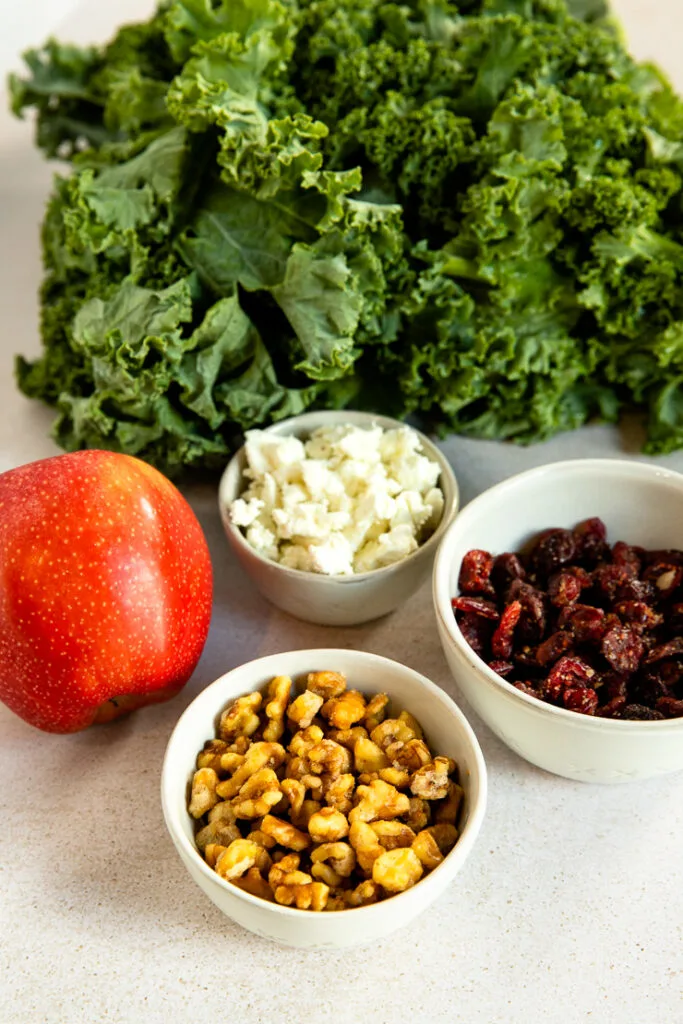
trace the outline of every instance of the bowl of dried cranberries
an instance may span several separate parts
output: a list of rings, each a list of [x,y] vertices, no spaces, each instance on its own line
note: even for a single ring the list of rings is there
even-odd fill
[[[514,752],[547,771],[581,781],[622,782],[683,770],[683,475],[645,463],[625,460],[582,459],[546,465],[515,476],[487,490],[465,508],[444,535],[434,566],[433,592],[439,635],[456,684],[476,713]]]

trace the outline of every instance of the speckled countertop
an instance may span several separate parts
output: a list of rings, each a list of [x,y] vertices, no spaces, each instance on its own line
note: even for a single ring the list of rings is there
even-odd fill
[[[681,775],[620,787],[593,787],[551,777],[514,756],[472,716],[490,771],[489,811],[472,857],[440,902],[408,928],[376,947],[339,954],[302,952],[277,947],[232,925],[192,884],[165,833],[158,796],[160,763],[176,717],[197,692],[220,673],[256,656],[297,647],[350,646],[391,655],[426,674],[456,696],[436,634],[427,586],[396,614],[365,627],[339,630],[304,625],[269,607],[246,581],[223,540],[212,489],[197,487],[186,492],[204,526],[218,573],[211,635],[195,677],[176,701],[140,712],[126,721],[66,738],[40,734],[0,707],[0,1024],[96,1024],[100,1022],[281,1024],[425,1022],[433,1024],[681,1024],[683,1020],[683,779]],[[52,173],[32,148],[29,127],[11,121],[0,102],[0,220],[5,257],[0,278],[0,470],[56,451],[46,437],[51,414],[16,394],[11,377],[12,354],[37,352],[38,225]],[[592,454],[637,457],[637,440],[627,432],[592,427],[528,450],[450,438],[443,446],[456,468],[465,500],[512,472],[558,458]],[[683,0],[613,0],[637,56],[660,60],[683,90]],[[115,22],[144,13],[152,4],[127,0],[117,3],[83,3],[57,27],[23,17],[24,43],[41,41],[44,27],[80,41],[104,39]],[[683,452],[661,462],[683,470]]]

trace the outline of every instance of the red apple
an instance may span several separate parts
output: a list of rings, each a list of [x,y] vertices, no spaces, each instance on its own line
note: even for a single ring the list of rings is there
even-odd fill
[[[107,721],[140,706],[172,698],[189,679],[201,654],[208,633],[212,599],[212,570],[206,541],[193,511],[174,485],[156,470],[135,458],[105,451],[86,450],[34,462],[0,475],[0,699],[26,721],[46,731],[63,733],[81,730],[95,722]]]

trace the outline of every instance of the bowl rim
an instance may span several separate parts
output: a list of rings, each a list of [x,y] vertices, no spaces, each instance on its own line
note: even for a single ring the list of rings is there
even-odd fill
[[[640,732],[644,729],[666,731],[683,726],[683,719],[637,720],[605,718],[586,715],[550,704],[531,696],[516,688],[492,670],[466,642],[458,626],[452,610],[449,579],[453,559],[451,553],[452,548],[482,507],[503,498],[520,485],[545,477],[550,479],[571,471],[614,476],[625,474],[634,478],[665,481],[680,490],[683,500],[683,473],[667,468],[635,460],[612,458],[584,458],[580,457],[547,463],[512,475],[484,490],[464,506],[445,532],[435,559],[432,576],[432,598],[438,624],[449,640],[471,666],[486,682],[510,700],[518,701],[539,715],[547,714],[574,726],[581,726],[592,731]]]
[[[281,436],[298,436],[297,430],[301,424],[301,432],[305,433],[306,423],[314,419],[343,424],[348,422],[359,426],[363,423],[376,423],[385,430],[400,427],[408,427],[418,435],[425,454],[440,467],[440,481],[438,485],[444,496],[444,506],[441,518],[432,534],[412,552],[396,562],[360,573],[349,574],[329,574],[317,573],[285,566],[261,554],[248,543],[240,528],[232,523],[228,510],[230,502],[225,497],[228,479],[232,472],[242,471],[245,457],[245,444],[241,445],[227,464],[220,478],[218,490],[218,506],[223,525],[231,540],[244,552],[264,565],[274,568],[293,579],[309,579],[333,581],[342,585],[352,585],[368,579],[375,579],[413,561],[431,551],[435,553],[448,527],[458,513],[460,497],[458,481],[451,465],[444,453],[421,431],[409,424],[389,417],[357,410],[320,410],[286,418],[263,428],[263,432]],[[295,427],[291,432],[280,430],[283,426]]]
[[[400,898],[409,896],[423,882],[427,882],[447,864],[449,857],[456,853],[461,866],[465,863],[479,834],[486,810],[488,795],[488,781],[486,764],[479,742],[470,723],[456,702],[430,679],[406,665],[381,655],[347,648],[311,648],[293,650],[264,656],[241,664],[226,672],[200,691],[182,712],[169,738],[163,758],[160,784],[163,815],[167,830],[176,846],[181,848],[207,879],[232,895],[261,910],[270,910],[293,919],[306,920],[312,912],[267,901],[230,884],[209,867],[194,844],[186,836],[173,809],[175,790],[171,790],[169,778],[170,767],[177,755],[176,748],[182,748],[183,723],[192,707],[202,700],[211,701],[207,694],[217,693],[232,676],[248,667],[256,672],[276,659],[310,655],[312,659],[331,661],[341,655],[360,662],[366,659],[412,676],[418,687],[428,692],[459,721],[475,766],[478,786],[478,799],[469,810],[468,819],[463,829],[459,830],[456,844],[439,865],[422,878],[413,886],[378,903],[336,911],[330,915],[333,919],[342,914],[370,914]],[[255,687],[262,687],[266,683],[260,682]]]

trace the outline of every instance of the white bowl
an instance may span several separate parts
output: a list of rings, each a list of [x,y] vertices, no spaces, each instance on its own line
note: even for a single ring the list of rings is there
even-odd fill
[[[224,675],[200,693],[182,714],[168,743],[162,771],[161,796],[166,825],[177,850],[192,879],[225,914],[250,931],[286,945],[315,949],[334,949],[376,941],[405,924],[428,907],[453,880],[470,853],[483,820],[486,803],[486,770],[480,747],[464,715],[444,692],[419,673],[388,659],[360,651],[325,649],[281,653],[252,661]],[[351,685],[365,693],[388,692],[391,714],[404,708],[416,716],[434,753],[452,757],[459,765],[459,780],[465,792],[458,842],[439,866],[409,890],[370,906],[341,911],[317,913],[277,905],[250,895],[221,878],[204,862],[195,845],[193,823],[187,811],[187,794],[196,759],[206,740],[214,736],[218,714],[235,698],[264,686],[276,674],[288,674],[294,678],[322,668],[345,672]]]
[[[648,464],[627,460],[581,459],[547,465],[516,475],[484,492],[464,509],[446,533],[436,558],[433,577],[433,597],[441,642],[457,686],[472,708],[500,739],[523,758],[548,771],[575,780],[612,783],[646,778],[683,769],[683,718],[651,721],[615,720],[589,716],[547,704],[516,689],[491,670],[471,649],[457,626],[450,602],[457,593],[458,573],[464,554],[475,547],[495,553],[517,551],[539,531],[552,527],[570,528],[583,519],[598,516],[606,523],[609,543],[620,539],[649,549],[683,547],[683,475]]]
[[[245,453],[242,447],[227,466],[220,481],[218,502],[225,533],[239,561],[263,595],[275,605],[299,619],[326,625],[352,625],[375,619],[392,611],[414,593],[429,575],[439,542],[458,509],[458,484],[445,455],[425,436],[417,431],[425,455],[438,464],[441,472],[438,484],[444,495],[444,509],[441,521],[434,532],[415,552],[398,562],[375,570],[350,576],[327,576],[285,567],[259,554],[248,544],[242,531],[231,522],[229,506],[246,488],[247,482],[244,477]],[[374,424],[390,429],[406,425],[392,419],[358,411],[322,411],[309,413],[282,421],[268,428],[268,432],[279,436],[294,435],[303,439],[319,427],[348,423],[366,428]]]

